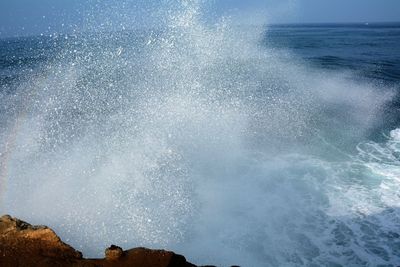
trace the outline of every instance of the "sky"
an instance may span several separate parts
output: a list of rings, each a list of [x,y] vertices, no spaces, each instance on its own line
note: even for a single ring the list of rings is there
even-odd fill
[[[88,19],[88,14],[95,14],[100,18],[108,16],[108,13],[114,13],[119,15],[111,19],[120,24],[129,24],[139,26],[147,23],[143,18],[149,17],[148,10],[144,6],[150,7],[152,1],[154,6],[159,2],[166,0],[0,0],[0,37],[35,35],[42,33],[48,34],[54,32],[69,32],[73,29],[85,27]],[[254,10],[263,11],[268,22],[273,23],[329,23],[352,22],[400,22],[400,0],[211,0],[208,5],[209,9],[214,15],[229,14],[233,12],[240,13],[250,17]],[[102,3],[107,3],[107,8],[103,8]],[[182,1],[200,1],[198,0],[180,0]],[[132,10],[131,14],[125,10]],[[179,0],[168,0],[169,2]]]

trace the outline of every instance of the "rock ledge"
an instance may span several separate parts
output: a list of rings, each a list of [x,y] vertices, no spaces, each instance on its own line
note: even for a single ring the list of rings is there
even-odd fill
[[[0,266],[5,267],[25,266],[56,267],[72,266],[77,267],[111,267],[115,266],[146,267],[197,267],[187,262],[184,256],[178,255],[172,252],[161,250],[152,250],[144,248],[137,248],[124,251],[119,247],[113,245],[105,250],[105,259],[84,259],[81,253],[62,241],[53,230],[45,226],[33,226],[25,222],[7,215],[0,217]]]

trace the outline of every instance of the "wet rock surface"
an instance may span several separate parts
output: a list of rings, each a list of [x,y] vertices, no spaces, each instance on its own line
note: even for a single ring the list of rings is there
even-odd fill
[[[161,250],[152,250],[144,248],[136,248],[124,251],[120,247],[113,245],[105,250],[105,259],[84,259],[81,253],[62,241],[53,230],[45,226],[33,226],[25,222],[7,215],[0,217],[0,266],[4,267],[27,266],[39,266],[43,267],[52,266],[81,266],[90,267],[94,266],[103,267],[123,266],[138,267],[195,267],[195,265],[187,262],[184,256],[178,255],[172,252]]]

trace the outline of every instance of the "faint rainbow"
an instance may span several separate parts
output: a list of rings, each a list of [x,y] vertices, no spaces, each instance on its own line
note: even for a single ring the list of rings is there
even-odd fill
[[[9,179],[9,165],[12,155],[12,153],[16,146],[17,142],[18,132],[26,116],[27,112],[26,108],[29,97],[24,97],[22,103],[23,103],[22,108],[19,113],[9,134],[5,144],[5,149],[1,152],[0,159],[0,213],[5,207],[5,202],[7,190],[7,187]]]

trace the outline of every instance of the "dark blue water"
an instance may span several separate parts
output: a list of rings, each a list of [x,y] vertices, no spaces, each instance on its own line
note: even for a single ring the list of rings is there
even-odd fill
[[[266,34],[265,42],[275,48],[289,50],[297,57],[303,59],[302,64],[307,64],[318,69],[325,70],[350,72],[353,79],[361,81],[367,80],[379,87],[392,87],[398,94],[385,107],[385,114],[382,119],[382,124],[371,132],[371,138],[379,138],[385,128],[396,128],[400,123],[400,23],[354,23],[350,24],[298,24],[276,25],[270,27]]]
[[[302,64],[307,64],[322,70],[345,71],[351,72],[354,79],[364,80],[368,79],[372,82],[385,87],[389,86],[398,89],[400,82],[400,23],[375,23],[367,24],[302,24],[272,25],[266,30],[264,44],[269,47],[290,51],[294,56],[303,60]],[[78,49],[82,42],[90,42],[90,38],[83,36],[58,35],[50,37],[46,36],[32,37],[10,38],[0,40],[0,91],[14,91],[16,86],[27,78],[29,74],[58,57],[62,50],[66,47],[70,50]],[[147,33],[121,32],[119,33],[107,33],[108,38],[111,45],[117,47],[121,45],[131,45],[143,37]],[[393,125],[400,123],[396,111],[388,115],[387,122]],[[400,108],[400,99],[395,97],[388,111]],[[95,45],[97,37],[93,36],[93,45]]]
[[[366,78],[388,85],[399,86],[400,76],[400,23],[373,23],[369,24],[294,24],[269,26],[264,38],[267,45],[279,49],[285,49],[292,52],[306,63],[322,69],[333,70],[351,71],[362,79]],[[25,73],[56,57],[63,47],[67,45],[71,46],[71,39],[79,43],[88,37],[80,37],[64,35],[52,37],[32,37],[10,38],[0,40],[0,85],[2,90],[6,90],[25,75]],[[126,43],[130,40],[137,38],[137,33],[116,33],[111,35],[120,41],[116,43]]]
[[[391,83],[398,86],[400,75],[400,23],[372,23],[370,24],[318,24],[278,25],[271,27],[267,34],[267,39],[275,47],[280,48],[289,49],[301,57],[307,62],[317,67],[335,70],[349,70],[364,78],[368,78],[387,83]]]

